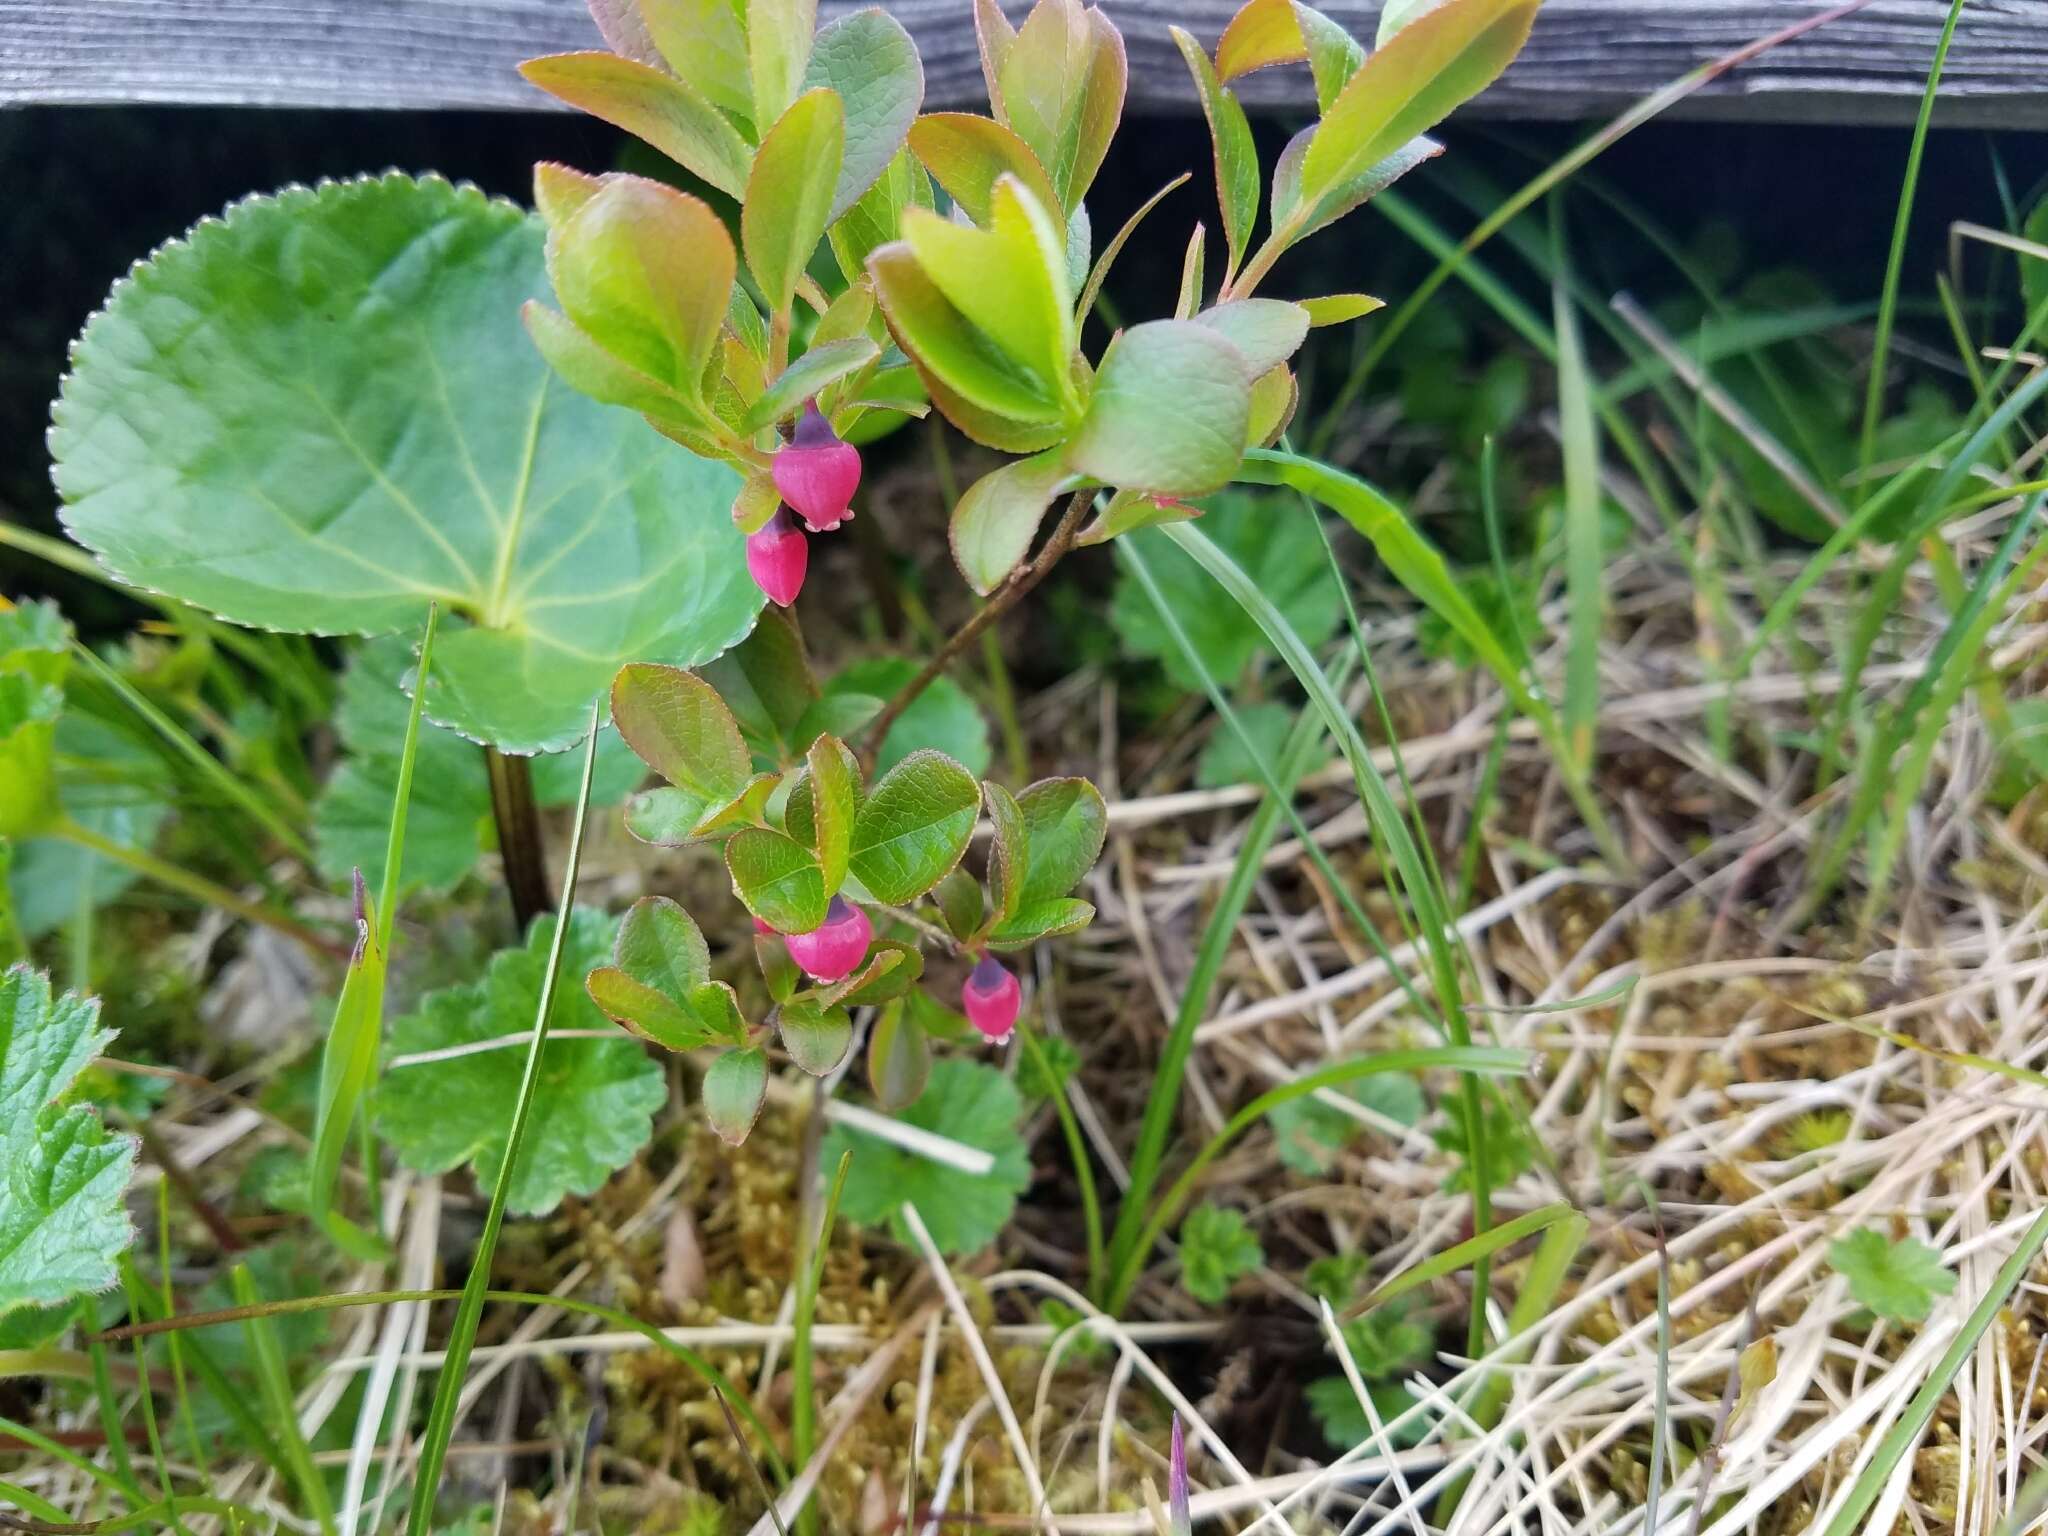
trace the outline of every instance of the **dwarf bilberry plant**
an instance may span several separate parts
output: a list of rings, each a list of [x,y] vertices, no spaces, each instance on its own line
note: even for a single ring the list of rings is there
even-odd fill
[[[973,9],[991,113],[921,112],[923,75],[912,40],[884,11],[859,11],[819,28],[805,0],[750,0],[742,9],[642,1],[592,6],[612,50],[536,58],[523,71],[539,87],[640,137],[740,204],[737,242],[703,199],[650,179],[542,164],[535,179],[557,309],[529,302],[526,325],[557,373],[585,395],[639,412],[657,430],[741,477],[732,507],[753,581],[789,618],[764,625],[735,653],[754,705],[779,688],[788,727],[750,735],[711,679],[674,666],[632,663],[613,682],[611,710],[623,738],[667,783],[628,806],[628,827],[650,843],[721,845],[733,888],[754,918],[770,1013],[750,1022],[730,986],[710,980],[707,944],[686,912],[661,897],[642,902],[621,927],[614,963],[587,978],[591,997],[626,1028],[674,1049],[720,1048],[705,1091],[713,1123],[735,1141],[751,1127],[766,1088],[770,1041],[811,1073],[833,1071],[851,1047],[855,1007],[890,1010],[869,1076],[885,1103],[921,1088],[927,1053],[904,1042],[931,1013],[901,1008],[934,937],[971,961],[959,1007],[983,1038],[1006,1041],[1020,1019],[1021,983],[996,954],[1081,928],[1093,910],[1071,894],[1095,860],[1107,827],[1102,797],[1080,779],[1045,780],[1013,795],[937,751],[919,750],[870,783],[876,742],[962,649],[1070,550],[1199,513],[1190,500],[1222,489],[1285,430],[1298,394],[1290,362],[1311,326],[1344,323],[1378,306],[1358,293],[1284,301],[1257,292],[1283,254],[1440,150],[1424,131],[1489,82],[1521,47],[1537,0],[1417,0],[1389,7],[1373,54],[1312,6],[1249,0],[1211,52],[1175,28],[1212,134],[1222,233],[1210,284],[1207,230],[1197,224],[1167,316],[1122,328],[1091,356],[1082,333],[1108,270],[1156,198],[1096,255],[1085,199],[1121,119],[1128,77],[1123,40],[1107,16],[1074,0],[1038,0],[1018,25],[988,0]],[[863,464],[853,438],[933,408],[971,439],[1014,457],[967,488],[951,512],[950,546],[963,577],[988,602],[875,717],[834,733],[803,718],[812,693],[797,615],[813,538],[852,518]],[[1289,142],[1273,171],[1264,239],[1254,247],[1263,179],[1234,80],[1288,62],[1308,64],[1321,117]],[[983,819],[989,840],[981,879],[962,866]]]

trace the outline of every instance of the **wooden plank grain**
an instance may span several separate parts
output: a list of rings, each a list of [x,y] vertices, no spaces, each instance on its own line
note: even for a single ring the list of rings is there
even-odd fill
[[[0,105],[170,103],[389,109],[546,109],[555,105],[519,80],[513,66],[532,55],[598,45],[582,0],[0,0]],[[1476,108],[1493,116],[1556,119],[1607,114],[1687,71],[1828,8],[1830,0],[1548,0],[1525,54]],[[1911,119],[1947,8],[1945,0],[1873,0],[1865,7],[1747,64],[1688,100],[1684,115],[1790,122],[1899,122]],[[1951,126],[2048,127],[2048,0],[1969,0],[1947,68],[1938,122]],[[1186,72],[1165,31],[1171,20],[1213,43],[1236,0],[1108,0],[1130,47],[1133,106],[1139,110],[1192,111]],[[889,7],[918,38],[932,105],[977,105],[983,97],[966,0],[893,0]],[[1306,85],[1277,70],[1244,82],[1248,104],[1271,111],[1300,106]],[[1361,36],[1371,37],[1378,6],[1370,0],[1336,0],[1324,7]],[[853,8],[846,0],[824,0],[826,16]]]

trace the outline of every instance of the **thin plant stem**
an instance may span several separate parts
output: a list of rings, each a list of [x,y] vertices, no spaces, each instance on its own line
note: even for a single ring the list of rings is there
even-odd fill
[[[800,1256],[790,1364],[792,1377],[791,1462],[800,1467],[807,1465],[815,1447],[815,1394],[812,1334],[817,1299],[836,1215],[852,1156],[850,1147],[841,1157],[816,1232]],[[819,1517],[815,1501],[808,1498],[796,1515],[799,1536],[815,1536]]]
[[[1062,1082],[1058,1079],[1034,1031],[1021,1023],[1016,1030],[1020,1043],[1044,1079],[1069,1152],[1083,1208],[1090,1285],[1099,1286],[1106,1282],[1104,1239],[1098,1195],[1086,1144]]]
[[[316,952],[338,960],[346,959],[347,952],[340,944],[315,932],[292,916],[251,901],[205,877],[186,870],[145,851],[121,844],[68,817],[49,829],[48,834],[120,863],[146,878],[207,905],[216,905],[249,921],[291,937]]]
[[[427,1536],[433,1525],[434,1499],[455,1425],[457,1407],[488,1287],[490,1270],[539,1081],[569,924],[566,910],[557,920],[544,970],[532,1038],[507,1133],[506,1144],[482,1230],[448,1343],[446,1361],[439,1379],[419,1457],[414,1496],[407,1513],[407,1536]],[[565,910],[573,899],[579,869],[597,748],[601,703],[593,702],[572,834],[563,875],[562,902]]]
[[[1859,481],[1866,475],[1874,459],[1877,424],[1883,401],[1886,369],[1895,320],[1908,232],[1939,83],[1965,1],[1952,0],[1930,68],[1916,120],[1898,200],[1879,308],[1866,388],[1858,457]]]
[[[877,753],[891,726],[916,699],[965,652],[976,639],[1043,579],[1072,547],[1092,498],[1092,491],[1077,491],[1069,500],[1056,527],[1036,558],[1010,576],[970,618],[941,645],[928,664],[885,705],[867,726],[862,761],[864,770],[871,773]]]
[[[536,917],[552,909],[539,815],[531,778],[530,759],[485,746],[484,751],[493,812],[506,884],[517,933],[523,937]]]

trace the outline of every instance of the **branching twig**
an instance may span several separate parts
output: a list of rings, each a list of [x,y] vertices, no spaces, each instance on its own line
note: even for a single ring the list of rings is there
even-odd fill
[[[924,668],[889,701],[867,726],[861,756],[863,771],[870,776],[887,731],[911,704],[992,624],[1043,579],[1073,545],[1082,520],[1092,500],[1092,492],[1083,489],[1070,498],[1055,529],[1033,562],[1018,569],[965,624],[947,639]]]

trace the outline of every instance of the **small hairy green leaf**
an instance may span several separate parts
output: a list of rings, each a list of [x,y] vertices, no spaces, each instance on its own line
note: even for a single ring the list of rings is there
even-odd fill
[[[768,1074],[767,1052],[759,1047],[725,1052],[706,1071],[702,1087],[705,1112],[716,1133],[732,1145],[742,1144],[757,1119],[765,1097]]]
[[[728,839],[724,855],[735,891],[749,912],[783,933],[808,933],[823,923],[833,891],[826,887],[824,872],[814,851],[795,839],[771,828],[744,828]]]
[[[1264,1263],[1264,1250],[1240,1212],[1208,1202],[1191,1210],[1184,1220],[1180,1232],[1182,1287],[1195,1299],[1214,1305],[1224,1302],[1235,1280],[1254,1271]]]

